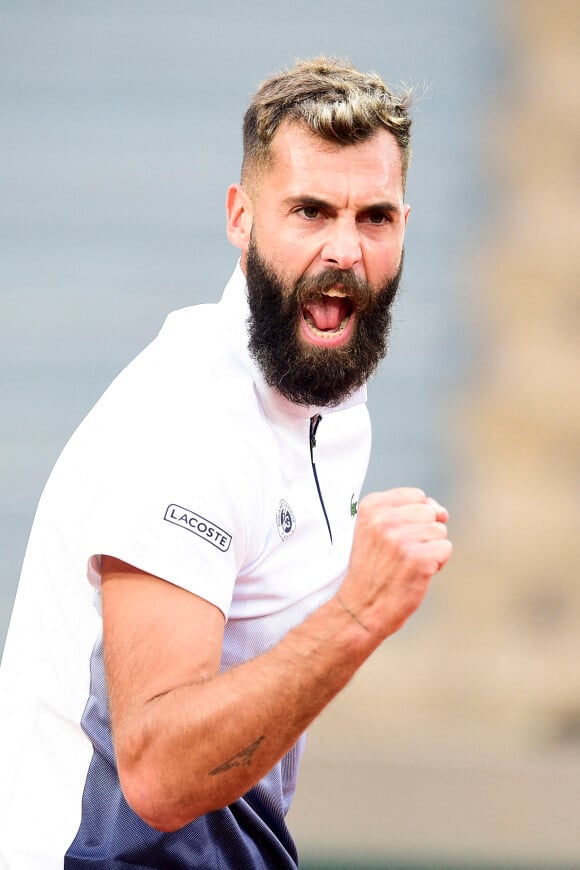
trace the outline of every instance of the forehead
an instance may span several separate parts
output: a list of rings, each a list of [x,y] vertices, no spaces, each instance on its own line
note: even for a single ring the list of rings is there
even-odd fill
[[[400,147],[394,136],[387,129],[379,129],[362,143],[343,145],[320,138],[300,123],[285,123],[275,134],[271,147],[271,159],[262,176],[262,184],[286,195],[318,192],[307,188],[315,186],[349,192],[381,197],[388,193],[392,196],[403,195],[402,163]]]

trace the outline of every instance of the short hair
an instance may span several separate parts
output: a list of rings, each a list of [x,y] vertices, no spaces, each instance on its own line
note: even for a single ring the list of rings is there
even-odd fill
[[[403,187],[405,182],[411,154],[410,131],[412,121],[410,115],[412,89],[404,89],[397,93],[392,89],[375,73],[362,73],[347,61],[320,56],[309,60],[300,60],[291,68],[275,74],[260,85],[251,100],[243,120],[243,145],[242,184],[249,184],[255,172],[267,166],[271,158],[271,147],[275,134],[284,121],[301,123],[316,136],[339,145],[355,144],[365,141],[381,128],[392,133],[400,147]]]

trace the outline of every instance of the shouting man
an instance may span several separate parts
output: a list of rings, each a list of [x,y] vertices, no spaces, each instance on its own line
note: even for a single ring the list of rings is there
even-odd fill
[[[383,357],[403,260],[403,244],[409,209],[403,198],[411,144],[408,95],[397,96],[375,74],[364,75],[347,63],[318,58],[269,79],[258,89],[244,118],[244,153],[241,180],[227,191],[227,234],[242,255],[220,302],[171,314],[156,340],[116,379],[67,444],[43,493],[29,542],[0,674],[0,864],[12,870],[178,868],[213,870],[290,870],[297,867],[297,853],[284,821],[295,787],[304,731],[384,639],[399,629],[422,601],[430,581],[450,557],[446,510],[417,488],[401,488],[360,497],[371,442],[364,385]]]

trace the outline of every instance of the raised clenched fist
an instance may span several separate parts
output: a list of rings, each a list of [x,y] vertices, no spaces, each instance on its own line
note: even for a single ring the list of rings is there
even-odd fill
[[[448,511],[421,490],[413,488],[399,488],[380,493],[369,494],[360,502],[348,572],[338,593],[339,601],[356,619],[365,628],[375,636],[385,637],[395,632],[418,607],[424,598],[431,579],[447,562],[453,548],[447,536]]]

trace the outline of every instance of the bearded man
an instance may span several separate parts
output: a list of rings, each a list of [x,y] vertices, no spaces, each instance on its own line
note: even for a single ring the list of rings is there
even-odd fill
[[[295,787],[305,730],[382,641],[397,630],[420,604],[430,581],[450,557],[445,508],[412,486],[359,497],[371,448],[365,385],[383,355],[402,266],[404,237],[409,211],[403,197],[410,150],[408,95],[397,96],[375,74],[365,75],[346,63],[317,58],[274,76],[258,89],[245,116],[242,178],[227,192],[227,234],[242,256],[220,302],[172,313],[158,337],[112,384],[66,446],[43,493],[28,547],[1,670],[0,855],[8,868],[183,868],[281,870],[297,867],[296,849],[284,821]]]

